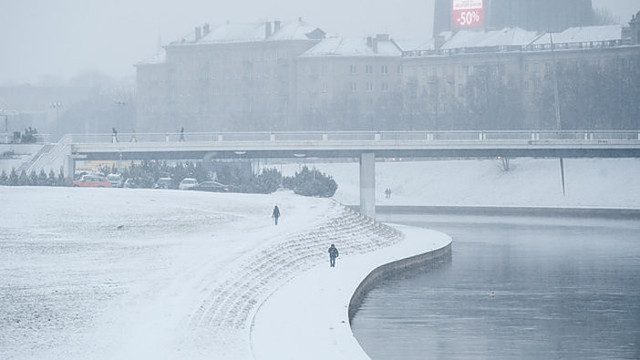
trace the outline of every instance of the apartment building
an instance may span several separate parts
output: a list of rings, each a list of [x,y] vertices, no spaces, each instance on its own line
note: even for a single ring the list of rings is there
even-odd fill
[[[629,27],[617,26],[578,27],[550,33],[511,28],[489,31],[461,31],[445,33],[418,45],[400,44],[386,34],[357,38],[327,37],[323,31],[300,20],[289,23],[272,22],[249,24],[227,24],[212,28],[207,25],[195,29],[193,33],[166,46],[164,54],[138,64],[138,131],[174,132],[183,127],[188,131],[226,131],[329,130],[484,129],[553,128],[558,125],[552,109],[562,102],[567,126],[580,126],[578,118],[585,118],[585,126],[606,126],[590,118],[620,117],[620,127],[631,127],[640,113],[636,99],[640,91],[635,84],[640,74],[640,47],[631,34],[638,29],[635,15]],[[589,96],[595,97],[588,107],[578,103]],[[560,90],[559,101],[553,102],[555,86]]]
[[[451,129],[496,127],[505,129],[526,128],[551,128],[556,126],[555,119],[550,117],[546,109],[540,109],[544,97],[553,96],[554,81],[566,81],[570,69],[582,69],[587,77],[589,72],[610,73],[618,77],[623,90],[633,91],[633,87],[624,87],[626,83],[640,72],[640,47],[631,43],[624,35],[623,26],[605,26],[570,28],[560,33],[540,33],[516,28],[482,32],[472,31],[461,31],[454,34],[440,47],[405,51],[403,55],[404,79],[404,117],[409,119],[409,128]],[[620,95],[630,99],[634,93]],[[471,118],[485,116],[481,122]]]
[[[189,131],[268,130],[287,129],[296,107],[293,99],[296,73],[295,62],[296,57],[322,40],[325,32],[299,19],[291,23],[272,22],[241,24],[226,24],[213,28],[206,24],[185,37],[167,45],[161,55],[137,64],[137,88],[138,98],[137,125],[139,131],[170,132],[183,127]]]
[[[345,38],[339,37],[327,38],[297,57],[297,109],[296,113],[299,127],[307,129],[327,130],[350,129],[381,129],[386,127],[386,120],[396,112],[401,103],[403,69],[401,48],[386,33],[364,38]]]

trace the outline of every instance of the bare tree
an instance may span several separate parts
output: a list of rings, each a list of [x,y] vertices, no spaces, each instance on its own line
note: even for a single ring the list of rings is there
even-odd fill
[[[511,170],[510,161],[511,159],[508,157],[501,156],[498,158],[500,161],[499,167],[503,172],[507,172]]]

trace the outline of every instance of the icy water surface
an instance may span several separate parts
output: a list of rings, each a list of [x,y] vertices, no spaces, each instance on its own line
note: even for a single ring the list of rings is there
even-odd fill
[[[488,217],[399,216],[387,215],[381,220],[431,228],[450,234],[454,239],[452,262],[430,272],[407,278],[388,281],[368,295],[352,324],[356,336],[371,359],[640,359],[640,222],[636,220]]]

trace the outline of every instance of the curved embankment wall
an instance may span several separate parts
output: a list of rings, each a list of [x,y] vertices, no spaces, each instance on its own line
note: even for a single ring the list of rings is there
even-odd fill
[[[383,281],[401,275],[406,275],[410,273],[415,273],[428,270],[443,263],[451,262],[452,256],[452,243],[441,248],[432,251],[389,263],[378,267],[368,274],[356,289],[351,298],[348,309],[349,321],[350,324],[359,309],[366,295]]]

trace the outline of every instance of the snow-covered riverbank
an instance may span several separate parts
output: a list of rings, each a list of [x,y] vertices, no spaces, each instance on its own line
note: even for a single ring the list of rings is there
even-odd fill
[[[399,231],[361,216],[332,200],[304,198],[285,191],[269,195],[222,194],[185,191],[27,187],[0,187],[2,230],[0,234],[0,344],[0,359],[230,359],[271,358],[274,349],[256,340],[257,348],[252,346],[252,329],[262,329],[256,339],[266,339],[264,330],[288,322],[301,310],[335,313],[348,323],[344,301],[352,286],[375,265],[400,256],[446,245],[447,236],[429,232],[422,236],[408,238]],[[340,349],[324,342],[330,330],[323,322],[327,318],[316,318],[309,326],[288,333],[305,340],[290,339],[296,344],[313,342],[314,346],[327,349],[326,353],[297,352],[297,347],[275,348],[282,358],[320,359],[329,354],[349,353],[360,348],[352,337],[347,337]],[[342,252],[332,281],[324,283],[290,281],[328,271],[327,247],[334,242]],[[283,214],[278,227],[271,222],[271,209],[277,203]],[[289,289],[284,301],[277,295],[281,289]],[[307,297],[320,290],[325,297]]]

